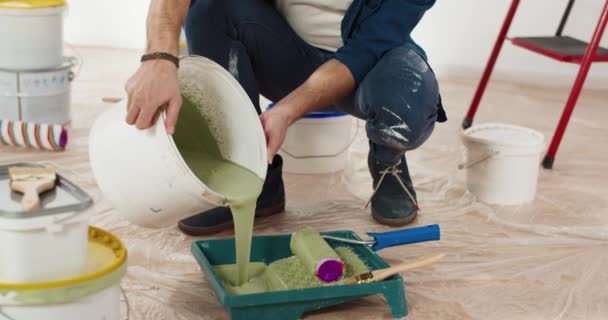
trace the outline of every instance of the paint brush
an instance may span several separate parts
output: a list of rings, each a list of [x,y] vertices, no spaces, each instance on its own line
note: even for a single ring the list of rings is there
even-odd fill
[[[8,171],[11,180],[10,182],[10,186],[12,190],[23,194],[21,205],[24,211],[29,211],[40,208],[40,199],[39,195],[54,188],[56,180],[56,170],[51,167],[10,167]]]
[[[445,253],[433,254],[435,255],[424,256],[415,260],[409,262],[405,262],[396,266],[364,273],[356,276],[345,279],[344,282],[345,285],[356,284],[361,284],[374,282],[378,282],[386,279],[394,275],[416,268],[428,265],[442,259],[445,255]]]

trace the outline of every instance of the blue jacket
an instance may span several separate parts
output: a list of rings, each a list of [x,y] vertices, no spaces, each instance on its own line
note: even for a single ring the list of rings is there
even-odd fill
[[[341,25],[341,29],[344,46],[337,51],[334,57],[348,67],[352,73],[358,85],[369,71],[373,68],[384,54],[397,47],[408,46],[420,54],[427,61],[427,56],[423,49],[412,39],[411,34],[426,12],[435,4],[436,0],[354,0],[351,6],[346,13]],[[445,122],[447,118],[440,99],[438,107],[438,122]]]

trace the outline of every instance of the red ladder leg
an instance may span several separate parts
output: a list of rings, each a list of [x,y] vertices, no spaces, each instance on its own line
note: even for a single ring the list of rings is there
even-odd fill
[[[513,0],[504,22],[497,39],[477,89],[467,114],[461,126],[465,129],[469,128],[472,124],[475,115],[492,73],[498,57],[503,45],[511,25],[516,12],[520,3],[520,0]]]
[[[592,63],[595,56],[608,22],[608,0],[607,0],[601,15],[592,39],[587,49],[581,64],[578,75],[571,91],[560,120],[556,129],[547,153],[543,161],[543,167],[547,169],[552,169],[555,158],[558,149],[573,111],[579,97]]]

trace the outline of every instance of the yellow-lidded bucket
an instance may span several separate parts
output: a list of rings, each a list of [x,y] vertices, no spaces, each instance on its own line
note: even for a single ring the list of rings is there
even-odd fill
[[[63,18],[66,7],[66,0],[0,0],[0,48],[0,69],[19,71],[24,71],[54,68],[61,65],[63,61]]]
[[[84,314],[91,319],[120,320],[120,282],[127,270],[127,253],[126,249],[120,240],[109,232],[93,227],[89,227],[89,251],[87,265],[82,275],[73,278],[50,282],[17,284],[9,283],[0,283],[0,316],[4,316],[9,319],[28,320],[81,320]]]
[[[65,0],[0,0],[0,8],[5,9],[36,9],[45,8],[58,7],[65,6],[66,3]]]

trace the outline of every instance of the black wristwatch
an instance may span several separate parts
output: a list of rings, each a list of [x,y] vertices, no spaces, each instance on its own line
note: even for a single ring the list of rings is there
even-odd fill
[[[167,60],[175,64],[178,69],[179,67],[179,58],[169,53],[163,52],[153,52],[155,53],[145,54],[141,57],[141,62],[149,61],[150,60]]]

